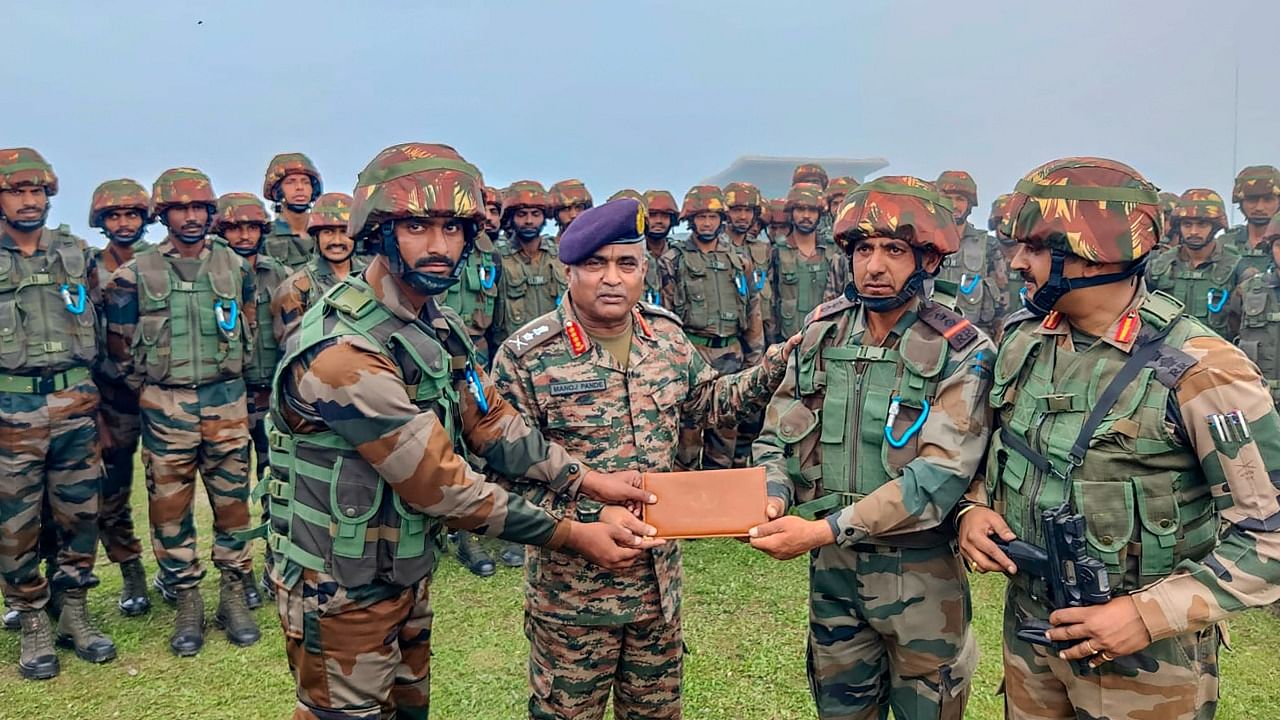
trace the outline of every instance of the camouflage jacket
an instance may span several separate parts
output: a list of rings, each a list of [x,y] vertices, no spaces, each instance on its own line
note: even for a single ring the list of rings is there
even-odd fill
[[[263,253],[281,263],[291,272],[297,271],[306,265],[314,253],[315,243],[312,237],[306,234],[301,235],[295,234],[283,217],[277,217],[273,222],[268,233],[263,240]]]
[[[723,234],[711,250],[703,252],[692,237],[685,241],[669,240],[667,250],[659,260],[659,270],[662,286],[662,305],[678,316],[684,324],[686,333],[706,337],[732,337],[719,334],[721,329],[729,329],[742,345],[745,365],[759,363],[765,344],[759,294],[750,289],[755,265],[734,248]],[[697,258],[700,274],[694,276],[689,267],[691,258]]]
[[[330,263],[316,252],[307,265],[291,274],[281,282],[272,294],[270,305],[273,333],[280,348],[284,348],[287,339],[296,328],[304,312],[338,281]],[[353,254],[350,259],[351,265],[350,272],[357,274],[366,267],[366,258]]]
[[[765,343],[775,342],[777,335],[774,323],[775,319],[771,310],[774,306],[774,288],[770,281],[772,270],[773,249],[767,238],[748,236],[742,244],[735,243],[726,236],[730,243],[751,262],[753,269],[748,279],[751,291],[758,295],[762,314],[761,319]]]
[[[99,292],[99,307],[100,349],[98,362],[94,369],[97,381],[100,385],[104,383],[124,384],[125,376],[106,350],[106,312],[103,303],[103,296]],[[105,248],[93,248],[91,252],[96,264],[98,288],[106,288],[112,275],[127,262],[119,253],[114,245],[110,243]],[[131,248],[130,257],[152,246],[148,242],[139,240]]]
[[[1273,398],[1280,404],[1280,276],[1273,265],[1265,272],[1255,273],[1240,284],[1231,300],[1231,314],[1240,320],[1237,344],[1259,368],[1270,389]]]
[[[1182,247],[1175,246],[1160,252],[1149,260],[1146,270],[1146,281],[1150,289],[1163,291],[1178,299],[1183,305],[1186,312],[1229,340],[1235,339],[1239,328],[1239,316],[1233,312],[1234,305],[1228,302],[1240,283],[1254,273],[1246,267],[1237,251],[1230,245],[1219,240],[1209,258],[1193,268]]]
[[[533,426],[599,471],[670,471],[673,466],[682,416],[706,425],[732,427],[745,413],[761,408],[784,371],[780,346],[771,347],[762,364],[741,372],[720,377],[682,333],[678,318],[664,309],[641,303],[633,312],[633,337],[627,370],[619,366],[613,355],[591,340],[577,322],[568,296],[561,306],[512,334],[496,352],[494,378],[503,395]],[[577,625],[613,625],[661,617],[671,620],[679,613],[682,579],[679,544],[671,542],[649,551],[647,560],[613,573],[578,557],[547,549],[531,551],[526,562],[526,610],[539,617]],[[573,500],[535,488],[525,488],[525,494],[557,517],[583,510],[598,512],[599,504],[586,499]]]

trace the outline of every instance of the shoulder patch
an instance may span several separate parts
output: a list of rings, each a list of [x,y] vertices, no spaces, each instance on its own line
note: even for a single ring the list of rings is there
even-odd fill
[[[559,321],[557,312],[552,312],[541,317],[520,328],[504,341],[516,357],[521,357],[532,349],[559,335],[563,332],[563,324]]]
[[[1157,381],[1171,390],[1175,389],[1182,378],[1191,368],[1199,362],[1195,357],[1177,348],[1164,344],[1157,351],[1155,357],[1146,365],[1153,370]]]
[[[809,324],[856,306],[858,302],[846,293],[839,296],[833,299],[820,304],[807,314],[804,320],[805,325]]]
[[[979,331],[969,320],[955,311],[936,303],[928,302],[921,307],[917,314],[920,320],[940,334],[946,340],[953,350],[960,350],[979,339]]]
[[[644,302],[639,302],[638,304],[643,314],[659,316],[676,323],[677,325],[682,326],[682,321],[678,315],[671,311],[660,306]]]

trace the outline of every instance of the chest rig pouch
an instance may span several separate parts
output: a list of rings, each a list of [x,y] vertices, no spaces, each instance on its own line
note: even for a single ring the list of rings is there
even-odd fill
[[[513,248],[502,263],[505,308],[508,316],[508,327],[513,330],[554,309],[567,286],[563,268],[556,258],[556,250],[552,241],[544,238],[537,261],[533,263],[526,263],[519,257],[520,249]]]
[[[688,330],[715,337],[731,337],[737,335],[740,323],[746,322],[751,279],[747,275],[746,264],[739,252],[718,250],[706,253],[693,249],[680,249],[681,263],[680,280],[683,286],[686,306],[683,321]]]
[[[50,237],[46,250],[31,257],[24,257],[16,250],[0,249],[0,370],[25,372],[90,365],[97,356],[98,319],[96,309],[87,296],[87,262],[83,247],[64,225],[55,230],[45,229],[45,237]]]
[[[259,255],[256,260],[255,273],[255,312],[257,329],[251,361],[245,368],[244,373],[246,384],[255,387],[269,386],[273,374],[280,357],[280,349],[273,330],[273,321],[270,307],[273,293],[286,278],[288,273],[285,267],[269,256]]]
[[[789,248],[780,248],[776,257],[776,263],[778,283],[776,300],[781,336],[790,337],[802,328],[802,320],[808,312],[822,302],[831,268],[831,263],[825,251],[819,246],[818,257],[811,259],[802,258],[797,250]]]
[[[1274,281],[1274,270],[1252,277],[1242,285],[1240,299],[1242,314],[1239,333],[1239,345],[1249,358],[1258,365],[1269,386],[1274,402],[1280,401],[1280,301]]]
[[[1185,311],[1221,333],[1227,332],[1227,314],[1226,310],[1231,293],[1236,292],[1235,279],[1239,255],[1229,248],[1221,247],[1217,256],[1209,267],[1202,269],[1192,268],[1179,260],[1177,248],[1167,250],[1152,260],[1151,275],[1151,288],[1169,293],[1184,303]]]

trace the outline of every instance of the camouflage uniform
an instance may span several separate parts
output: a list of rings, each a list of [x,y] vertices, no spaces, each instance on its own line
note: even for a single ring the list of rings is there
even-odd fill
[[[284,204],[280,191],[280,184],[288,174],[303,174],[310,178],[312,185],[312,197],[307,207],[289,209],[305,213],[323,192],[322,178],[314,163],[303,153],[282,153],[273,157],[265,174],[263,189],[263,196],[266,201],[275,204],[277,216],[269,228],[264,241],[264,254],[280,262],[291,272],[299,270],[311,259],[315,243],[310,234],[300,235],[294,232],[284,217],[279,214]]]
[[[495,381],[507,400],[550,439],[599,470],[670,471],[674,466],[679,428],[682,424],[732,426],[742,411],[761,406],[785,369],[778,348],[772,348],[761,365],[736,375],[719,375],[685,338],[675,314],[643,303],[633,311],[633,336],[627,370],[609,352],[590,339],[576,319],[570,298],[561,307],[524,327],[502,345],[495,360]],[[649,551],[646,559],[613,573],[574,555],[548,549],[529,553],[526,561],[525,628],[530,644],[530,718],[601,718],[612,688],[615,718],[677,718],[681,716],[682,638],[680,614],[682,575],[679,545],[672,542]],[[591,519],[600,512],[601,504],[585,499],[574,501],[535,486],[524,494],[554,515]]]
[[[646,269],[644,303],[662,306],[661,279],[659,268],[659,259],[665,253],[669,243],[669,239],[663,239],[661,247],[657,247],[652,239],[645,237],[647,265]],[[671,194],[664,190],[649,190],[644,193],[643,200],[647,217],[653,213],[667,213],[670,217],[670,227],[673,229],[679,217],[679,208]]]
[[[999,319],[1004,315],[1004,289],[1008,284],[998,245],[988,234],[978,229],[966,220],[962,220],[959,251],[945,259],[937,276],[939,280],[955,286],[961,312],[989,336],[995,336]],[[939,192],[963,194],[968,198],[971,208],[977,205],[976,185],[971,177],[963,171],[946,171],[934,182]]]
[[[1154,255],[1147,268],[1147,282],[1150,289],[1165,292],[1179,300],[1185,313],[1197,319],[1226,339],[1233,340],[1238,332],[1240,316],[1230,312],[1229,297],[1244,278],[1253,272],[1246,267],[1237,251],[1221,239],[1210,236],[1209,242],[1214,244],[1211,254],[1199,264],[1193,265],[1185,243],[1181,242]],[[1209,220],[1213,225],[1213,235],[1226,226],[1225,206],[1217,193],[1206,189],[1191,189],[1184,193],[1173,213],[1174,227],[1172,234],[1181,241],[1177,226],[1181,220],[1191,218]],[[1261,247],[1269,258],[1269,248]]]
[[[486,239],[477,243],[484,245],[486,249],[476,248],[468,257],[461,281],[448,289],[440,298],[443,304],[453,310],[461,317],[482,366],[487,369],[491,366],[493,354],[490,341],[498,297],[499,261]]]
[[[339,280],[331,263],[324,258],[318,246],[305,266],[290,275],[275,288],[270,301],[271,326],[278,347],[283,348],[300,322],[305,311],[317,302]],[[351,196],[341,193],[327,193],[319,198],[309,214],[308,230],[313,239],[320,229],[328,227],[340,227],[345,232],[350,213]],[[367,265],[366,258],[354,253],[349,259],[350,265],[349,274],[357,274]]]
[[[1021,539],[1044,546],[1039,512],[1066,503],[1086,520],[1087,552],[1105,564],[1113,596],[1130,595],[1153,642],[1149,647],[1085,672],[1048,649],[1021,641],[1013,632],[1022,618],[1047,618],[1050,610],[1032,596],[1034,581],[1022,571],[1010,577],[1005,620],[1004,654],[1006,706],[1010,718],[1200,718],[1213,716],[1217,698],[1218,625],[1232,612],[1280,599],[1280,498],[1269,478],[1280,472],[1280,422],[1255,366],[1238,350],[1182,311],[1179,301],[1139,285],[1131,303],[1098,340],[1082,334],[1063,316],[1040,305],[1041,321],[1027,311],[1011,316],[997,357],[991,401],[1000,428],[988,452],[986,482],[976,481],[967,499],[995,507]],[[1152,250],[1161,234],[1156,190],[1135,171],[1117,162],[1093,158],[1071,158],[1042,165],[1018,183],[1006,228],[1014,239],[1051,238],[1049,250],[1110,263],[1133,262]],[[1091,430],[1084,422],[1134,352],[1156,352],[1120,390],[1100,424]],[[1206,417],[1239,409],[1253,430],[1244,442],[1214,437]],[[1126,273],[1115,273],[1117,287],[1130,287]]]
[[[559,212],[573,207],[580,212],[593,207],[593,198],[583,182],[577,179],[566,179],[553,184],[548,190],[548,195],[550,203],[550,219],[554,219],[557,224],[556,244],[571,222],[561,224],[559,218]]]
[[[1005,291],[1003,295],[1003,306],[1005,315],[1022,308],[1022,291],[1026,286],[1025,281],[1010,268],[1017,243],[998,231],[1007,215],[1009,201],[1013,195],[1007,193],[999,196],[993,201],[987,226],[992,238],[989,243],[994,241],[999,253],[995,258],[1003,271],[1005,278]],[[1003,322],[1002,316],[996,324],[997,337]]]
[[[298,697],[295,719],[428,717],[431,614],[429,587],[443,523],[513,540],[559,547],[569,526],[479,476],[457,453],[465,448],[483,457],[496,471],[547,483],[559,492],[576,493],[585,468],[529,429],[478,367],[459,317],[428,299],[422,308],[412,305],[385,257],[377,257],[361,277],[347,276],[307,313],[274,381],[271,543],[282,559],[276,564],[277,604]],[[413,213],[443,213],[483,221],[479,174],[446,146],[411,144],[387,148],[360,174],[349,230],[357,241],[380,231],[384,222]],[[417,204],[425,189],[432,205]]]
[[[811,552],[807,673],[820,718],[884,718],[891,707],[897,718],[961,718],[977,659],[967,578],[955,547],[950,515],[981,463],[990,430],[990,413],[985,404],[995,346],[955,310],[955,299],[936,291],[930,300],[908,299],[907,310],[880,345],[869,342],[866,309],[845,294],[818,307],[806,319],[804,337],[766,411],[765,428],[755,446],[756,460],[766,467],[770,494],[803,515],[825,517],[837,542]],[[836,242],[849,243],[869,236],[889,236],[910,222],[918,245],[954,253],[959,238],[947,204],[926,182],[911,178],[879,178],[850,192],[835,223]]]
[[[769,280],[772,270],[772,248],[767,238],[753,237],[748,234],[739,239],[733,236],[731,232],[725,232],[731,244],[751,262],[753,270],[749,279],[751,291],[759,297],[762,310],[762,326],[766,342],[778,342],[778,337],[775,331],[773,314],[767,310],[773,307],[773,288]],[[726,185],[723,191],[726,207],[744,206],[753,209],[757,217],[762,216],[764,209],[764,200],[758,189],[752,183],[736,182]]]
[[[794,168],[791,182],[792,186],[802,183],[817,184],[824,194],[829,184],[829,177],[826,171],[820,164],[812,163],[803,163]],[[818,225],[815,231],[821,244],[831,246],[833,243],[833,233],[834,217],[830,211],[820,214]]]
[[[1242,258],[1242,268],[1264,272],[1272,263],[1270,252],[1259,236],[1258,240],[1251,239],[1250,230],[1252,226],[1246,219],[1246,223],[1227,230],[1220,238],[1220,244],[1233,246]],[[1233,186],[1232,202],[1241,205],[1245,197],[1269,194],[1280,196],[1280,170],[1272,166],[1251,166],[1245,168],[1238,173]],[[1265,228],[1258,227],[1259,234]]]
[[[1231,314],[1240,319],[1238,345],[1259,368],[1269,387],[1273,399],[1280,408],[1280,279],[1274,263],[1263,272],[1256,273],[1243,281],[1231,299]],[[1274,243],[1280,236],[1280,214],[1276,214],[1264,231],[1262,246],[1273,253]]]
[[[666,252],[659,260],[663,306],[681,318],[686,334],[710,365],[722,374],[733,373],[758,363],[765,348],[759,296],[750,290],[755,266],[721,233],[711,250],[702,250],[693,236],[682,243],[670,241]],[[726,468],[733,467],[737,429],[706,429],[687,422],[682,429],[680,460],[683,467]],[[723,219],[726,206],[721,192],[715,186],[695,186],[686,195],[680,216],[692,226],[694,215],[700,212],[719,212]]]
[[[790,337],[802,329],[804,317],[822,302],[843,294],[845,287],[850,281],[848,257],[832,244],[817,243],[814,256],[806,256],[794,245],[795,232],[773,245],[770,269],[771,302],[766,314],[772,318],[768,325],[775,333],[770,339],[776,342]],[[806,193],[803,185],[793,186],[784,210],[789,215],[791,209],[814,201],[810,194]]]
[[[555,239],[544,235],[539,238],[537,256],[533,258],[522,249],[522,241],[514,238],[501,253],[497,298],[495,304],[492,342],[496,345],[517,328],[555,308],[566,286],[563,266],[558,262]],[[550,207],[549,197],[539,184],[533,181],[520,181],[511,185],[504,194],[503,206],[504,226],[508,226],[509,219],[519,208],[536,207],[548,211]]]

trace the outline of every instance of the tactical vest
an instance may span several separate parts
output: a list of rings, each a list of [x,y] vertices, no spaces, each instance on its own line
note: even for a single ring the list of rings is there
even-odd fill
[[[1280,301],[1275,284],[1275,272],[1273,268],[1265,273],[1252,276],[1240,286],[1241,321],[1239,331],[1239,346],[1253,362],[1257,364],[1269,386],[1274,401],[1280,404]]]
[[[107,333],[105,308],[98,307],[98,342],[103,351],[99,353],[93,370],[96,382],[101,386],[104,382],[118,384],[124,384],[125,378],[116,361],[105,351]],[[98,279],[98,288],[105,288],[117,268],[109,269],[105,260],[108,256],[108,248],[96,248],[92,250]],[[138,240],[132,247],[134,255],[153,246],[143,240]]]
[[[293,234],[288,224],[282,219],[277,219],[273,224],[268,235],[264,239],[263,253],[276,260],[293,272],[305,266],[313,255],[315,248],[315,242],[309,235],[303,236]]]
[[[496,258],[490,253],[474,249],[467,260],[461,280],[449,288],[443,298],[444,304],[457,312],[467,326],[469,336],[476,337],[483,336],[492,324],[498,292],[497,282],[498,270]]]
[[[243,260],[223,243],[211,242],[205,259],[167,257],[157,249],[148,250],[135,257],[138,279],[139,319],[132,350],[135,368],[145,374],[147,382],[158,385],[192,387],[242,376],[247,348],[252,341],[241,313]],[[182,277],[194,277],[195,281],[185,281]]]
[[[1248,225],[1240,225],[1223,233],[1217,239],[1220,244],[1233,250],[1241,257],[1240,268],[1242,272],[1247,268],[1260,272],[1264,272],[1274,264],[1270,246],[1264,243],[1256,247],[1250,247],[1248,239]]]
[[[993,436],[986,464],[988,491],[1017,537],[1044,546],[1040,513],[1068,501],[1074,512],[1084,515],[1088,553],[1106,564],[1113,591],[1127,594],[1171,573],[1181,560],[1199,560],[1216,546],[1218,521],[1209,488],[1194,451],[1172,435],[1167,420],[1172,389],[1196,360],[1179,349],[1189,338],[1209,335],[1201,325],[1182,317],[1182,304],[1170,296],[1156,291],[1147,297],[1139,311],[1145,332],[1168,332],[1159,354],[1127,384],[1090,438],[1079,467],[1068,459],[1088,415],[1130,356],[1101,341],[1077,353],[1055,353],[1056,335],[1034,333],[1034,323],[1010,324],[998,354],[990,400],[1002,429]],[[1046,458],[1051,466],[1044,471],[1007,439],[1010,434]],[[1070,363],[1055,374],[1054,362]]]
[[[805,258],[794,248],[788,246],[775,248],[776,275],[777,281],[775,303],[777,310],[777,334],[787,339],[803,328],[803,319],[809,312],[823,301],[832,267],[827,248],[818,245],[816,258]]]
[[[353,588],[379,582],[397,586],[409,586],[433,573],[439,549],[443,546],[443,523],[409,508],[370,464],[341,436],[327,428],[313,434],[291,431],[282,416],[286,373],[297,358],[332,339],[356,334],[375,346],[399,368],[410,399],[420,410],[435,412],[459,453],[465,452],[461,442],[460,392],[466,392],[465,370],[473,360],[472,349],[460,321],[445,311],[456,345],[451,351],[438,338],[433,329],[421,323],[401,320],[381,304],[361,277],[349,276],[323,297],[323,312],[305,313],[298,331],[298,342],[284,357],[273,380],[272,407],[268,420],[272,476],[267,488],[270,506],[269,545],[275,553],[297,567],[332,574],[342,587]],[[285,569],[286,583],[300,571]]]
[[[542,250],[534,264],[527,264],[516,255],[521,252],[518,247],[513,247],[507,254],[502,264],[502,284],[507,326],[505,330],[510,332],[555,309],[567,286],[563,265],[557,260],[554,242],[544,237],[542,241]]]
[[[74,367],[90,367],[97,356],[98,314],[88,295],[87,276],[88,264],[83,243],[64,225],[55,230],[45,228],[42,240],[48,239],[47,248],[28,258],[15,249],[0,248],[0,370],[25,374],[40,374],[65,370]]]
[[[1173,296],[1183,304],[1185,313],[1199,320],[1224,337],[1230,334],[1227,309],[1230,293],[1235,292],[1239,255],[1226,245],[1220,245],[1210,266],[1205,269],[1192,269],[1178,258],[1178,248],[1171,248],[1152,258],[1148,276],[1150,289],[1163,291]]]
[[[661,281],[658,266],[658,258],[646,251],[647,265],[645,279],[645,290],[643,300],[648,304],[660,307],[662,306],[661,288]]]
[[[276,288],[287,278],[288,272],[280,262],[264,255],[258,255],[255,264],[255,305],[257,326],[254,350],[250,363],[244,368],[244,377],[247,385],[254,387],[270,386],[280,356],[280,349],[273,330],[273,322],[270,309],[271,300]]]
[[[769,272],[772,259],[772,249],[769,243],[761,240],[748,240],[741,246],[735,246],[746,258],[750,260],[753,267],[748,279],[750,291],[760,297],[763,309],[772,307],[773,289],[769,280]]]
[[[722,238],[716,251],[708,252],[698,251],[692,238],[684,245],[672,242],[671,247],[676,248],[681,261],[677,279],[684,291],[685,303],[683,323],[687,333],[707,337],[725,338],[738,336],[740,325],[745,323],[747,317],[750,281],[742,254],[731,246],[727,239]]]
[[[987,238],[984,234],[965,231],[958,252],[944,257],[938,279],[956,284],[958,308],[975,323],[986,326],[995,321],[997,288],[994,277],[987,275],[991,265],[988,255]]]

